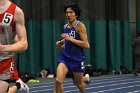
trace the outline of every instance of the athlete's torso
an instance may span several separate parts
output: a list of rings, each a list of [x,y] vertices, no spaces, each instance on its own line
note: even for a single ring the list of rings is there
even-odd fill
[[[4,45],[12,44],[14,42],[14,38],[16,34],[15,30],[14,17],[14,16],[16,5],[12,3],[10,5],[5,12],[1,13],[0,14],[0,43]],[[14,53],[10,52],[1,52],[0,55],[0,61],[7,59],[11,57],[13,57]]]
[[[79,46],[67,40],[65,40],[65,46],[63,50],[62,51],[63,54],[68,57],[78,61],[83,61],[85,58],[84,52],[82,47]],[[77,21],[75,25],[73,27],[69,28],[67,26],[69,25],[66,25],[65,29],[64,27],[64,33],[67,33],[69,36],[74,38],[75,39],[80,40],[80,36],[79,35],[76,31],[76,28],[80,22],[81,21]]]

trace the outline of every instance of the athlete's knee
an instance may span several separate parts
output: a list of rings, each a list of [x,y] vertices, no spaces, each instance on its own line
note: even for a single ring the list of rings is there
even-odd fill
[[[3,81],[0,80],[0,93],[6,93],[9,89],[9,84],[7,82]]]
[[[59,86],[62,85],[62,81],[58,80],[55,80],[55,84]]]

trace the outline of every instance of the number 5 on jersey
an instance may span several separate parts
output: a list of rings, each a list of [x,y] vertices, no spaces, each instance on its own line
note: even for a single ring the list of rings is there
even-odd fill
[[[4,15],[2,23],[8,25],[10,25],[11,21],[12,21],[13,15],[8,13],[4,13],[6,14]]]

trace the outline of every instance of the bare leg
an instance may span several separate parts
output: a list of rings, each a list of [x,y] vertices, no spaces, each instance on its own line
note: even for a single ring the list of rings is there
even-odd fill
[[[15,86],[11,86],[13,87],[10,87],[8,92],[6,93],[16,93],[17,89],[17,87]]]
[[[8,83],[4,81],[0,80],[0,93],[6,93],[9,87],[9,83]],[[14,92],[13,91],[13,93],[14,93]]]
[[[77,86],[81,93],[84,93],[85,87],[83,80],[83,74],[84,73],[80,72],[79,73],[73,72],[74,78],[74,84]]]
[[[54,93],[64,93],[63,84],[62,84],[68,71],[67,66],[66,68],[65,64],[61,63],[60,62],[57,68],[57,74],[55,82]]]
[[[9,83],[5,82],[5,81],[0,80],[0,93],[16,93],[17,90],[17,87],[15,85],[9,88]],[[7,91],[8,90],[8,92]],[[9,89],[8,88],[9,88]]]

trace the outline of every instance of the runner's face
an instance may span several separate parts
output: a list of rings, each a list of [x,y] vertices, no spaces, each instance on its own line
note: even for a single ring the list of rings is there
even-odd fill
[[[66,17],[69,21],[70,22],[75,21],[77,16],[76,16],[74,11],[70,8],[67,8],[66,13]]]

